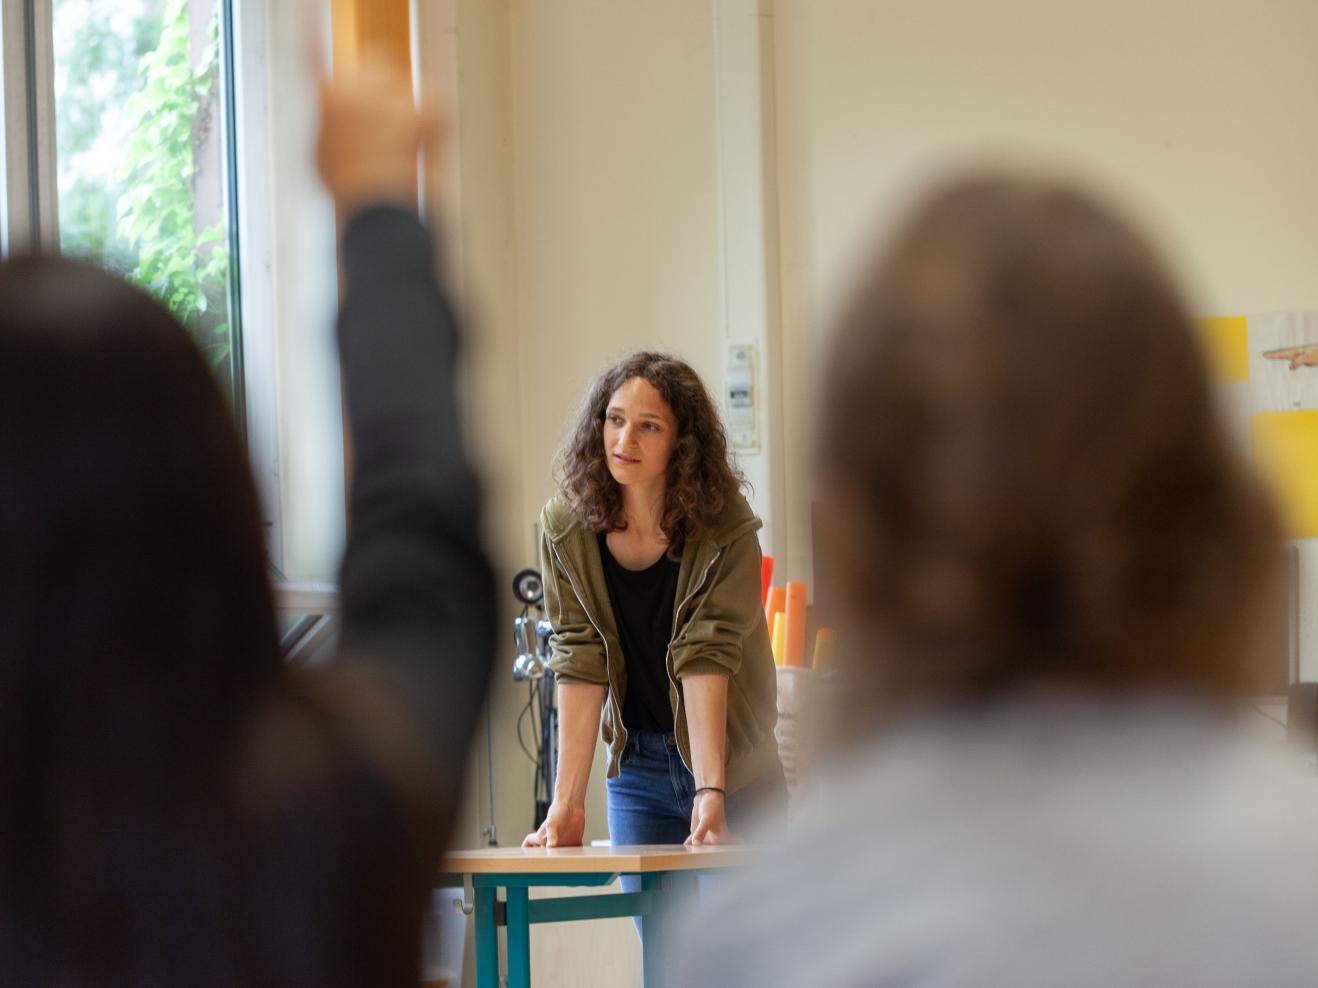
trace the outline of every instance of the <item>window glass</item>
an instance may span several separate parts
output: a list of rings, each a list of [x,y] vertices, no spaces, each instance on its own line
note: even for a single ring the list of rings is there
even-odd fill
[[[152,292],[188,327],[231,395],[236,391],[235,341],[230,318],[231,273],[228,196],[221,0],[53,0],[54,81],[59,230],[62,252],[93,258]]]

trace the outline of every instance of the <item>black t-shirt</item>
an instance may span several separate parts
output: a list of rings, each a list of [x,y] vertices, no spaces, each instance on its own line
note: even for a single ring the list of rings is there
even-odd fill
[[[623,568],[608,550],[605,533],[597,535],[609,597],[618,629],[627,675],[627,688],[623,699],[622,720],[628,730],[653,731],[671,734],[674,730],[674,720],[669,698],[669,682],[666,665],[667,650],[672,636],[676,588],[680,563],[666,554],[645,570],[634,571]]]

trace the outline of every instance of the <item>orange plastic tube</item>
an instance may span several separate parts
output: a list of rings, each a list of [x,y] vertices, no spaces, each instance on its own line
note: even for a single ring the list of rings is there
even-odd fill
[[[784,652],[785,630],[784,615],[781,611],[773,615],[771,642],[774,661],[776,665],[784,665]]]
[[[786,590],[782,587],[770,587],[765,606],[765,615],[770,631],[772,631],[774,614],[781,613],[786,609]]]
[[[820,672],[828,671],[833,668],[835,663],[834,646],[835,632],[829,628],[821,628],[817,631],[812,661],[812,668]]]
[[[772,576],[774,565],[774,557],[765,554],[762,558],[761,572],[762,594],[762,606],[767,606],[769,592],[771,587]]]
[[[784,613],[784,632],[785,638],[783,662],[787,666],[804,666],[804,658],[806,626],[806,611],[807,585],[799,582],[788,582],[786,586],[786,607]]]

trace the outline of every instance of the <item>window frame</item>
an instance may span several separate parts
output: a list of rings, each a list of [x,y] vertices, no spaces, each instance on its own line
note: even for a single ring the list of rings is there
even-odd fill
[[[227,22],[229,34],[225,48],[228,141],[230,230],[235,268],[231,284],[238,288],[238,300],[230,299],[231,313],[236,313],[243,329],[237,346],[241,359],[243,424],[249,460],[261,497],[267,548],[273,567],[283,569],[283,533],[279,462],[275,308],[273,278],[273,232],[267,135],[269,131],[266,0],[222,0],[228,8]]]
[[[0,0],[0,78],[3,86],[4,164],[3,214],[0,218],[0,243],[5,254],[58,248],[58,195],[56,182],[52,0]]]

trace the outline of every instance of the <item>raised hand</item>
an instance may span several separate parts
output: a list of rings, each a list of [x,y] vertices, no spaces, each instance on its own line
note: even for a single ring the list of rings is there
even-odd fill
[[[359,66],[338,69],[333,79],[320,75],[321,120],[316,152],[320,175],[343,215],[372,204],[385,203],[416,209],[418,187],[418,152],[435,153],[441,132],[438,113],[429,108],[419,109],[415,106],[410,79],[398,68],[380,58],[366,57]]]

